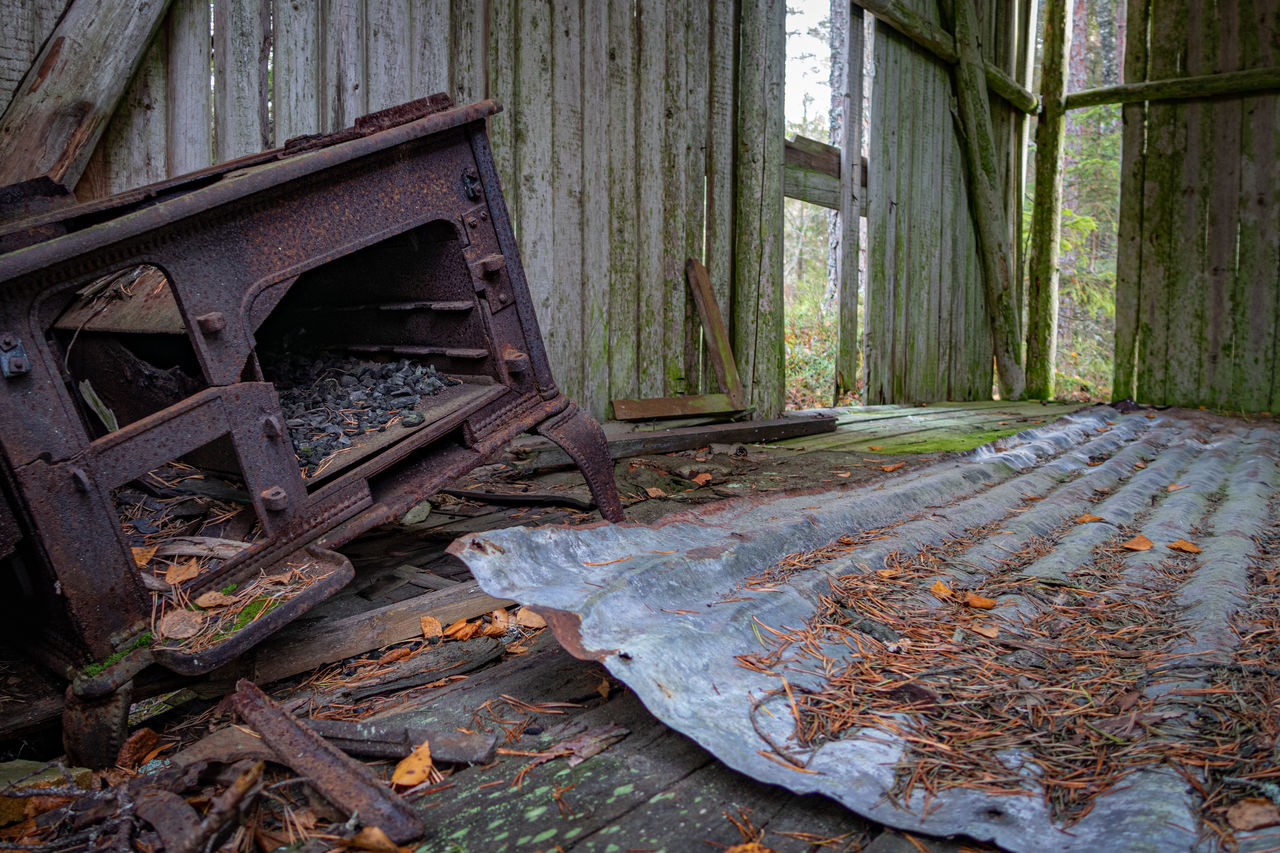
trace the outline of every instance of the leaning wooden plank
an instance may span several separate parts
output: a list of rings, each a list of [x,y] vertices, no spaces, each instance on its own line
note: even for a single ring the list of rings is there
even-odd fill
[[[961,53],[958,49],[956,39],[899,0],[854,0],[855,3],[945,62],[952,64],[958,63]],[[1014,106],[1026,113],[1034,114],[1038,107],[1036,96],[1011,78],[1004,70],[990,63],[983,62],[980,66],[987,87]]]
[[[981,76],[982,64],[975,11],[968,2],[955,3],[956,43],[962,59],[956,67],[956,86],[964,139],[970,203],[977,229],[985,298],[991,325],[1000,392],[1003,399],[1016,399],[1024,395],[1025,379],[1020,357],[1020,330],[1013,296],[1011,257],[1006,216],[999,187],[999,178],[992,135],[991,114],[986,86]]]
[[[730,339],[706,269],[695,257],[686,260],[685,272],[688,284],[701,321],[712,369],[719,386],[739,408],[744,404],[745,398],[742,384],[730,344]]]
[[[1280,65],[1230,72],[1129,83],[1072,93],[1066,96],[1066,109],[1071,110],[1112,103],[1137,103],[1153,101],[1195,99],[1249,95],[1280,91]]]
[[[616,399],[612,401],[614,420],[631,421],[722,414],[741,412],[742,408],[734,403],[728,394],[687,395],[660,398],[629,400],[625,399]]]
[[[813,415],[803,414],[769,420],[675,428],[639,433],[611,439],[608,443],[611,457],[616,460],[640,455],[666,453],[705,447],[712,443],[728,444],[769,442],[795,437],[831,432],[836,429],[836,418],[830,415]],[[522,470],[532,470],[574,465],[567,453],[549,444],[543,448],[535,448],[529,458],[518,464]]]
[[[154,36],[168,5],[167,0],[78,0],[69,7],[23,79],[13,100],[0,118],[0,186],[46,176],[69,189],[76,184]]]
[[[1071,7],[1066,0],[1047,0],[1045,10],[1044,64],[1042,76],[1042,109],[1036,129],[1036,174],[1035,197],[1031,227],[1031,252],[1029,268],[1029,316],[1027,340],[1027,395],[1033,398],[1050,399],[1054,396],[1054,376],[1058,322],[1059,259],[1061,240],[1063,173],[1063,153],[1065,134],[1065,114],[1061,104],[1067,80],[1071,25]]]
[[[460,619],[471,619],[514,603],[508,600],[491,597],[481,591],[478,584],[473,581],[422,595],[342,619],[289,627],[234,662],[209,674],[208,679],[215,682],[237,677],[247,677],[261,685],[300,673],[390,644],[421,636],[421,617],[430,616],[447,625]]]

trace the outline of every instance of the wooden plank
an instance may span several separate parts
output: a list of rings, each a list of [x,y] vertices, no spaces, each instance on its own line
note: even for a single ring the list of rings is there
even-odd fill
[[[665,249],[663,219],[665,214],[663,184],[666,178],[663,168],[665,109],[664,87],[666,42],[665,4],[659,0],[639,0],[636,7],[638,49],[636,73],[636,142],[637,218],[636,264],[638,276],[638,307],[635,333],[637,344],[638,392],[640,397],[658,397],[666,394],[664,346],[644,346],[644,341],[665,341],[664,254]]]
[[[662,286],[663,312],[661,346],[664,395],[678,395],[686,392],[685,361],[685,305],[684,261],[687,255],[686,245],[687,167],[689,139],[686,108],[686,4],[667,2],[664,6],[665,22],[663,87],[662,156]]]
[[[741,406],[734,403],[728,394],[685,395],[670,397],[633,400],[625,399],[616,399],[612,401],[613,419],[621,421],[646,420],[679,417],[734,413],[743,411]]]
[[[543,337],[557,382],[570,396],[577,397],[582,390],[582,331],[584,303],[583,258],[583,188],[582,45],[581,6],[579,0],[555,0],[552,12],[552,47],[553,81],[549,106],[552,116],[552,237],[553,287],[550,296],[550,315],[543,327]]]
[[[775,419],[656,430],[609,439],[608,444],[611,457],[615,460],[639,455],[668,453],[705,447],[712,443],[753,443],[777,441],[788,438],[831,432],[836,428],[835,417],[824,414],[800,414]],[[518,465],[522,469],[538,469],[573,465],[571,458],[559,448],[549,447],[535,451],[535,455]]]
[[[840,210],[841,179],[820,172],[808,169],[796,163],[784,164],[784,175],[783,192],[785,196],[834,210]]]
[[[608,5],[590,1],[582,6],[582,173],[581,265],[582,323],[581,334],[582,373],[576,399],[594,418],[602,419],[608,415],[609,393],[610,351],[614,339],[628,333],[610,329],[609,320],[609,242],[600,238],[598,230],[610,215],[608,126],[609,122]]]
[[[214,148],[216,161],[221,162],[271,147],[267,111],[269,9],[266,0],[220,0],[214,7]]]
[[[409,0],[365,0],[366,28],[366,110],[372,112],[400,104],[414,98],[411,79],[412,66],[410,57],[411,9]]]
[[[1280,357],[1274,345],[1280,337],[1280,97],[1256,96],[1241,100],[1240,157],[1236,207],[1239,213],[1239,240],[1232,292],[1235,309],[1236,354],[1231,398],[1234,406],[1251,411],[1280,411]],[[1275,42],[1278,26],[1276,4],[1257,3],[1240,7],[1243,15],[1239,28],[1241,64],[1246,68],[1280,61],[1280,47]]]
[[[1163,79],[1098,88],[1071,93],[1066,96],[1066,109],[1071,110],[1106,104],[1119,104],[1251,95],[1280,91],[1280,66],[1271,66]]]
[[[490,9],[490,37],[488,55],[488,89],[490,96],[507,106],[503,112],[489,118],[488,130],[496,166],[503,188],[504,196],[512,223],[519,223],[519,184],[516,178],[513,121],[511,107],[520,108],[517,102],[518,14],[516,0],[493,0]],[[423,14],[415,11],[415,28]],[[435,53],[447,58],[447,52],[436,48]],[[447,80],[447,66],[443,75]],[[424,81],[421,85],[430,85]]]
[[[518,228],[521,256],[539,324],[544,330],[553,322],[552,303],[555,278],[553,254],[551,163],[552,113],[544,99],[552,87],[551,28],[551,5],[549,0],[522,0],[518,5],[520,38],[518,44],[519,93],[517,107],[512,110],[521,217]],[[553,374],[560,366],[552,362]]]
[[[447,625],[459,619],[472,619],[515,602],[486,595],[475,581],[441,589],[341,619],[325,620],[322,631],[307,623],[286,628],[228,666],[210,673],[209,679],[216,681],[230,672],[263,684],[303,672],[384,646],[422,636],[421,617],[431,615]]]
[[[167,19],[168,49],[166,84],[167,125],[166,172],[168,176],[180,175],[206,167],[213,162],[212,141],[212,97],[210,77],[212,43],[210,34],[211,10],[207,0],[172,0]],[[279,74],[279,48],[275,73]]]
[[[865,327],[863,339],[864,403],[883,403],[891,399],[887,382],[891,372],[889,353],[891,338],[888,311],[892,303],[894,246],[890,239],[897,182],[898,161],[893,150],[898,123],[887,119],[896,114],[897,78],[899,55],[893,43],[897,38],[884,23],[876,22],[873,46],[875,83],[872,89],[867,207],[868,253],[868,277],[865,296]]]
[[[864,39],[865,31],[863,11],[851,4],[841,4],[849,13],[845,31],[843,70],[840,91],[836,93],[841,102],[842,136],[838,150],[837,168],[839,173],[838,220],[839,245],[835,253],[835,274],[837,294],[837,349],[834,371],[833,403],[839,403],[844,396],[857,390],[858,368],[858,295],[860,280],[859,257],[862,208],[867,180],[865,160],[862,156],[863,72],[865,49]]]
[[[708,64],[708,113],[705,236],[705,262],[715,298],[724,316],[729,316],[731,283],[733,276],[733,196],[735,179],[733,134],[736,125],[735,76],[737,48],[735,25],[738,13],[735,0],[710,0]],[[704,352],[702,385],[709,388],[712,367]]]
[[[321,99],[321,132],[331,132],[353,126],[356,118],[367,113],[365,99],[367,89],[364,85],[364,29],[363,0],[320,0],[321,49],[320,53]]]
[[[109,124],[101,141],[107,166],[106,188],[109,194],[160,181],[166,177],[166,122],[154,118],[166,115],[165,87],[165,73],[167,54],[167,35],[162,27],[155,37]]]
[[[981,77],[981,57],[974,11],[968,3],[956,3],[955,8],[956,44],[961,57],[955,71],[959,108],[964,135],[970,204],[974,214],[987,308],[991,325],[1001,398],[1015,399],[1023,395],[1025,382],[1020,356],[1020,330],[1013,298],[1011,259],[1007,219],[1002,199],[991,125],[991,113],[986,86]]]
[[[910,116],[900,151],[906,159],[902,172],[907,182],[901,198],[899,227],[906,237],[899,260],[899,284],[900,302],[895,311],[895,335],[898,342],[895,365],[895,399],[899,401],[923,402],[928,400],[922,381],[928,345],[928,297],[932,282],[927,277],[931,266],[927,243],[936,229],[935,223],[928,220],[928,210],[938,191],[929,174],[929,155],[937,148],[932,143],[934,81],[931,72],[935,63],[915,49],[910,49],[904,60],[904,85],[908,88]]]
[[[685,179],[686,195],[683,203],[685,226],[683,254],[687,257],[703,257],[705,233],[708,113],[708,87],[709,75],[707,44],[710,30],[709,3],[685,3],[686,18],[683,32],[685,60],[685,91],[683,113],[685,124]],[[692,392],[713,390],[702,385],[701,355],[704,350],[702,328],[696,308],[691,299],[684,300],[684,356],[683,373],[687,391]]]
[[[448,48],[452,55],[451,66],[451,92],[458,103],[469,103],[487,98],[487,19],[488,3],[465,2],[451,4],[452,38]]]
[[[1145,148],[1146,106],[1141,103],[1125,104],[1122,110],[1123,132],[1116,279],[1115,349],[1112,398],[1117,400],[1136,397],[1136,363],[1142,280]],[[1126,30],[1133,35],[1126,38],[1124,72],[1126,83],[1145,79],[1147,72],[1147,26],[1148,0],[1129,0],[1126,13]]]
[[[450,57],[449,42],[451,31],[450,0],[415,0],[411,7],[412,15],[410,50],[411,54],[411,89],[415,98],[450,90]],[[493,0],[496,18],[504,22],[504,31],[508,38],[513,30],[516,5],[515,0]],[[517,52],[514,44],[505,39],[500,43],[504,50],[496,57],[509,72],[504,78],[514,80]],[[514,91],[505,93],[508,99],[514,100]],[[514,208],[508,203],[515,221]],[[505,94],[498,92],[500,100]]]
[[[712,369],[720,389],[727,394],[738,408],[745,403],[744,391],[730,344],[730,340],[705,267],[694,257],[687,260],[685,270],[687,282],[702,325]]]
[[[1031,250],[1028,277],[1029,293],[1027,347],[1027,396],[1040,399],[1053,399],[1058,327],[1059,260],[1061,241],[1063,175],[1063,154],[1065,138],[1065,114],[1061,107],[1062,95],[1066,88],[1071,35],[1071,7],[1067,0],[1046,0],[1041,100],[1045,105],[1036,128],[1036,173],[1035,198],[1030,232]]]
[[[317,4],[308,0],[275,0],[273,8],[273,103],[276,144],[282,144],[293,137],[321,132],[320,52],[321,48],[320,10]]]
[[[0,120],[0,186],[44,176],[71,189],[77,182],[161,23],[167,4],[164,0],[77,0],[68,9],[28,70]]]
[[[634,0],[609,0],[608,73],[609,230],[610,248],[608,278],[609,310],[609,329],[618,331],[609,342],[609,391],[611,396],[639,394],[637,351],[642,339],[637,321],[638,291],[636,250],[637,232],[636,88],[635,51],[637,33]],[[635,329],[635,335],[620,332]]]

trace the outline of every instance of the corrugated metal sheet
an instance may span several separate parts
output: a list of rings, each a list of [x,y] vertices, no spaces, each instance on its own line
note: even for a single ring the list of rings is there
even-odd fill
[[[1280,723],[1273,704],[1223,687],[1232,677],[1262,675],[1264,693],[1275,685],[1246,653],[1277,629],[1276,509],[1280,494],[1280,429],[1194,414],[1126,415],[1098,408],[992,444],[959,459],[858,488],[723,502],[676,515],[660,526],[607,525],[590,529],[518,528],[463,537],[452,546],[488,592],[542,607],[566,648],[602,660],[663,722],[692,737],[731,767],[798,792],[822,792],[869,818],[906,830],[991,840],[1010,850],[1200,850],[1203,769],[1185,757],[1228,729],[1214,695],[1242,698],[1273,728]],[[941,765],[924,740],[948,737],[946,716],[963,712],[963,700],[937,709],[975,684],[1006,684],[987,670],[1006,671],[1010,699],[1048,702],[1047,718],[1028,707],[1025,739],[1022,722],[967,744],[951,738],[955,768]],[[882,691],[846,678],[881,723],[846,729],[833,739],[797,742],[795,712],[848,674],[882,666]],[[1054,776],[1054,754],[1073,746],[1095,750],[1100,765],[1131,771],[1099,792]],[[985,748],[1004,770],[1005,782],[948,784]],[[903,589],[897,613],[884,610],[869,625],[864,615],[878,585],[895,579]],[[1228,755],[1254,755],[1274,773],[1273,747],[1261,733]],[[941,619],[955,621],[955,634],[923,649],[920,632]],[[989,611],[956,604],[966,592],[991,592],[999,606]],[[1106,633],[1110,613],[1148,614],[1141,625]],[[872,702],[895,691],[922,703],[914,710]],[[1126,551],[1118,546],[1141,531],[1155,543],[1150,551]],[[1122,680],[1108,696],[1096,695],[1100,671]],[[1204,552],[1184,555],[1166,547],[1180,538],[1194,541]],[[930,580],[942,580],[955,596],[930,591]],[[1045,734],[1064,724],[1077,727],[1071,737]],[[1254,792],[1247,786],[1227,788],[1229,799]],[[998,640],[988,640],[974,628],[998,629]]]

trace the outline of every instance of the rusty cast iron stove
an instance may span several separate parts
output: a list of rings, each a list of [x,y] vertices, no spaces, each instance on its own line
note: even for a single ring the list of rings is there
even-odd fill
[[[99,201],[38,213],[0,227],[0,488],[0,538],[7,617],[24,650],[68,679],[63,739],[75,758],[101,765],[114,760],[133,681],[154,664],[183,675],[205,673],[241,653],[345,584],[353,569],[334,549],[372,527],[394,519],[487,459],[518,434],[535,429],[560,444],[581,467],[604,518],[623,520],[600,427],[558,390],[551,375],[486,136],[485,119],[500,108],[490,101],[457,107],[441,95],[365,117],[340,134],[291,140],[284,147]],[[224,600],[259,583],[264,601],[213,628],[215,606],[194,610],[187,602]],[[192,520],[176,509],[189,503],[206,517]],[[164,531],[147,507],[165,505]]]

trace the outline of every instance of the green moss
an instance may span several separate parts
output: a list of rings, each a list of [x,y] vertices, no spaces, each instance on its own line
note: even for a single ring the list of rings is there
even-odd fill
[[[123,660],[127,655],[139,648],[149,645],[152,641],[152,634],[148,632],[142,632],[127,646],[118,650],[102,662],[89,664],[82,669],[82,673],[89,677],[94,677]]]
[[[239,585],[235,583],[232,583],[223,588],[218,591],[224,595],[228,595],[233,592],[237,589]]]
[[[939,436],[934,438],[912,440],[908,437],[904,437],[899,444],[892,439],[885,439],[877,444],[878,452],[885,454],[948,452],[967,451],[996,440],[1016,434],[1024,430],[1026,424],[1008,428]]]

